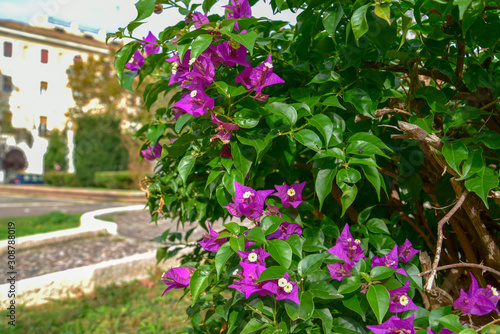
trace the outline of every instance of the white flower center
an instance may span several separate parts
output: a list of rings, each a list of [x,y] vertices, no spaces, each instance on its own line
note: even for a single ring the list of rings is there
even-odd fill
[[[176,68],[172,68],[172,73],[174,76],[177,72],[177,69]]]
[[[272,69],[273,67],[273,65],[271,63],[267,62],[265,62],[264,65],[266,67],[269,69]]]
[[[493,295],[498,297],[499,295],[499,293],[497,289],[493,287],[491,289]]]
[[[238,269],[235,269],[232,274],[232,275],[237,276],[239,271]]]
[[[250,198],[253,194],[249,191],[248,191],[243,194],[243,198],[246,199]]]
[[[293,288],[293,285],[291,283],[287,283],[284,288],[283,287],[284,292],[288,293],[292,292]]]
[[[287,286],[286,285],[288,284],[288,281],[284,278],[280,278],[278,281],[278,286],[283,288]]]
[[[405,295],[403,295],[401,296],[399,301],[401,305],[406,306],[409,302],[409,300],[407,296]]]
[[[248,261],[252,262],[256,262],[258,259],[257,254],[255,252],[251,252],[253,253],[250,253],[248,257]]]
[[[194,98],[195,97],[197,96],[197,91],[195,90],[191,92],[190,95],[190,96]]]
[[[291,197],[294,196],[295,196],[296,192],[295,191],[293,188],[291,188],[287,190],[287,195]]]
[[[196,60],[196,58],[191,58],[189,61],[189,65],[192,65]]]

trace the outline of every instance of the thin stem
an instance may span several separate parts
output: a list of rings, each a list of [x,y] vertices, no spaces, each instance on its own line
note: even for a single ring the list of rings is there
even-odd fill
[[[478,334],[480,332],[486,327],[495,323],[500,322],[500,319],[496,319],[492,321],[491,322],[486,324],[478,329],[477,330]]]
[[[436,253],[432,267],[431,273],[429,279],[425,288],[425,291],[429,292],[432,288],[436,274],[436,270],[438,266],[440,258],[443,239],[443,232],[442,230],[445,223],[447,223],[457,210],[461,207],[464,202],[467,195],[468,195],[468,191],[466,189],[462,194],[453,208],[438,222],[438,226],[437,230],[438,234],[438,238],[436,248]]]
[[[273,322],[270,318],[265,315],[259,310],[247,304],[246,306],[252,310],[254,312],[266,319],[271,323],[275,324],[275,322]]]
[[[307,123],[298,128],[292,129],[290,131],[284,132],[279,132],[279,134],[280,136],[285,135],[291,134],[300,130],[308,126],[309,125],[308,121]]]
[[[483,270],[488,271],[496,275],[500,276],[500,272],[494,269],[480,264],[468,263],[456,263],[454,264],[453,264],[442,266],[436,268],[435,271],[445,270],[460,267],[465,267],[478,268]],[[428,275],[432,272],[432,270],[428,270],[421,273],[416,276],[420,277]]]

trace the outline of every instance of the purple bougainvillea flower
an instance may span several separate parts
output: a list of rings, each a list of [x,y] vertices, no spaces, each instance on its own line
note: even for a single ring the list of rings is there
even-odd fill
[[[223,147],[220,154],[220,157],[224,157],[227,158],[232,159],[232,155],[231,150],[229,146],[230,145],[223,145]],[[221,167],[222,169],[224,168],[222,167]],[[234,216],[236,216],[235,214]]]
[[[192,275],[196,269],[192,267],[189,266],[185,267],[179,267],[170,269],[162,275],[161,280],[163,280],[167,286],[167,288],[162,295],[162,296],[168,291],[172,289],[179,289],[183,288],[188,287]]]
[[[402,268],[398,268],[399,261],[398,260],[398,254],[397,250],[398,248],[396,244],[393,249],[386,255],[380,257],[376,256],[375,255],[372,259],[372,267],[383,266],[385,266],[389,268],[396,269],[396,272],[405,276],[408,276],[406,272]]]
[[[273,73],[273,66],[272,61],[271,54],[269,54],[265,62],[259,65],[253,69],[249,77],[252,86],[256,92],[262,93],[262,89],[267,86],[286,82],[280,78],[277,74]]]
[[[250,62],[245,58],[248,52],[246,48],[242,45],[236,42],[224,42],[217,45],[217,52],[224,61],[225,66],[232,67],[236,64],[242,65],[246,67],[250,66]]]
[[[472,281],[467,294],[463,289],[461,289],[459,298],[452,304],[455,309],[461,309],[464,314],[469,314],[481,316],[489,313],[493,311],[497,311],[496,307],[500,298],[498,291],[490,286],[486,288],[480,288],[475,277],[471,274],[471,279]]]
[[[362,258],[366,258],[363,254],[363,250],[360,246],[360,239],[354,239],[350,233],[348,224],[346,224],[341,234],[337,240],[335,246],[327,250],[328,251],[351,265],[357,262]]]
[[[328,264],[327,267],[329,269],[330,273],[332,279],[340,281],[345,277],[349,277],[353,274],[351,274],[351,270],[354,266],[349,263],[344,263],[339,262],[332,264]]]
[[[146,160],[151,161],[158,159],[161,157],[162,150],[162,146],[160,144],[156,144],[152,150],[151,146],[146,149],[141,151],[141,154]]]
[[[196,88],[200,86],[208,86],[212,83],[215,76],[215,68],[210,55],[205,55],[200,55],[197,59],[193,58],[189,59],[189,65],[191,66],[191,70],[184,73],[181,77],[181,87],[183,87],[191,90]]]
[[[184,93],[180,100],[172,105],[173,107],[177,107],[194,116],[200,116],[205,114],[209,112],[209,109],[214,109],[214,100],[204,93],[202,87],[197,87],[189,93]]]
[[[296,283],[289,281],[289,275],[287,271],[282,279],[275,280],[271,280],[267,281],[263,284],[262,288],[272,294],[276,295],[276,300],[288,299],[296,303],[296,304],[300,304],[298,293],[298,287]]]
[[[278,239],[285,240],[289,238],[290,236],[295,234],[299,236],[301,236],[303,231],[302,227],[299,225],[294,223],[282,222],[276,231],[272,233],[267,236],[267,239]]]
[[[275,185],[276,190],[277,188],[277,193],[272,194],[280,198],[284,207],[288,207],[292,206],[295,208],[297,208],[299,204],[303,202],[302,197],[302,191],[305,186],[306,182],[301,182],[303,183],[288,185],[286,183],[283,185]]]
[[[457,333],[450,330],[446,328],[444,328],[438,333],[441,334],[457,334]],[[436,334],[436,332],[429,327],[427,330],[427,334]]]
[[[248,0],[231,0],[229,5],[223,6],[221,7],[227,8],[227,13],[226,18],[229,19],[233,18],[236,19],[244,17],[250,18],[252,15],[251,7]],[[235,26],[237,29],[239,28]]]
[[[197,30],[201,25],[202,24],[208,23],[210,22],[207,16],[199,12],[196,12],[192,13],[192,20],[191,22],[194,22],[194,25]],[[189,22],[185,22],[188,23],[190,23]]]
[[[244,294],[247,299],[253,294],[256,293],[262,296],[267,295],[267,291],[263,287],[264,282],[255,283],[266,268],[262,265],[243,262],[240,262],[240,264],[243,268],[243,274],[236,273],[240,279],[235,281],[227,287],[233,288],[240,292]]]
[[[273,206],[268,204],[267,207],[267,211],[265,213],[266,215],[271,216],[281,216],[281,212],[280,214],[279,209],[277,206]]]
[[[237,124],[229,123],[225,123],[217,119],[213,113],[211,113],[211,117],[212,123],[216,124],[217,126],[216,130],[218,133],[210,139],[211,142],[218,139],[221,140],[223,144],[228,144],[232,135],[231,131],[235,131],[239,129],[239,127]]]
[[[401,262],[406,263],[416,254],[420,251],[412,247],[412,244],[407,238],[403,244],[404,245],[399,246],[398,249],[398,254]]]
[[[146,55],[146,57],[151,55],[154,54],[158,54],[160,51],[160,46],[155,45],[158,41],[151,31],[150,31],[148,35],[145,37],[143,37],[143,42],[139,42],[143,45],[145,45],[144,47],[144,51]]]
[[[217,239],[219,233],[213,230],[210,224],[208,224],[209,229],[209,233],[204,234],[203,236],[203,240],[199,242],[198,242],[204,249],[209,251],[212,252],[216,252],[220,249],[223,244],[227,242],[227,238],[225,238]]]
[[[409,318],[405,319],[400,319],[399,317],[395,316],[390,317],[387,321],[379,325],[373,326],[368,326],[366,327],[376,334],[393,334],[397,333],[404,334],[414,334],[415,330],[413,324],[414,319],[415,315],[413,313]]]
[[[257,191],[249,187],[243,185],[235,181],[235,196],[232,203],[225,207],[229,212],[233,216],[240,217],[244,215],[248,218],[255,221],[259,221],[261,216],[263,215],[263,211],[265,200],[274,190],[263,190]]]
[[[235,81],[237,83],[241,83],[245,88],[250,89],[252,88],[252,84],[250,78],[251,72],[252,74],[253,68],[249,65],[245,67],[245,68],[241,73],[236,76]]]
[[[182,77],[183,77],[185,73],[189,72],[190,68],[189,62],[190,60],[190,50],[188,50],[184,55],[182,61],[180,59],[178,55],[178,54],[168,59],[165,60],[168,62],[172,62],[172,74],[169,81],[169,85],[171,85],[175,83],[180,83],[183,81]]]
[[[399,288],[394,289],[389,291],[391,298],[390,302],[389,311],[394,313],[398,313],[410,310],[418,310],[419,308],[414,303],[407,295],[409,288],[409,280],[407,280],[404,286]]]
[[[261,248],[260,248],[249,251],[245,252],[246,251],[238,251],[238,253],[241,257],[243,262],[258,264],[262,266],[266,266],[265,265],[264,259],[270,256],[270,254],[265,251]]]
[[[139,71],[142,66],[144,65],[145,59],[144,57],[139,50],[136,50],[133,56],[133,60],[130,62],[126,64],[126,68],[133,72],[138,71]]]

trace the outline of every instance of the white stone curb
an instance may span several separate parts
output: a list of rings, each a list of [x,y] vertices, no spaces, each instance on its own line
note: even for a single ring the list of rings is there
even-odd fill
[[[14,246],[16,251],[28,249],[60,243],[79,238],[96,236],[101,233],[116,235],[117,233],[117,224],[95,218],[98,216],[117,212],[134,211],[140,211],[144,209],[144,205],[134,205],[130,206],[119,207],[96,210],[83,214],[80,221],[80,227],[52,232],[44,233],[28,236],[16,238],[16,242]],[[7,253],[8,245],[8,240],[0,240],[0,254]]]

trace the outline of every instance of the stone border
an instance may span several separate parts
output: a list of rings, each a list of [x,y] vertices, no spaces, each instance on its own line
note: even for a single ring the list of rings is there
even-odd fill
[[[15,245],[16,251],[51,245],[63,242],[67,242],[74,239],[96,236],[103,233],[113,235],[117,235],[117,224],[112,222],[101,220],[95,217],[116,212],[135,211],[140,211],[144,209],[144,205],[133,205],[129,206],[103,209],[88,212],[82,215],[80,222],[80,227],[51,232],[16,238],[16,243]],[[0,240],[0,255],[7,253],[8,245],[8,240]]]

